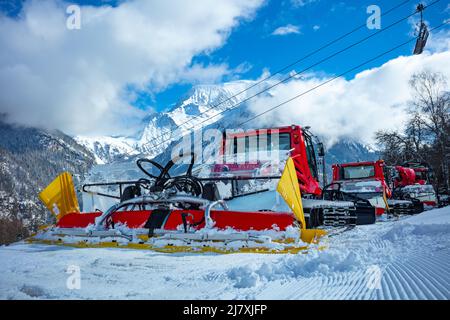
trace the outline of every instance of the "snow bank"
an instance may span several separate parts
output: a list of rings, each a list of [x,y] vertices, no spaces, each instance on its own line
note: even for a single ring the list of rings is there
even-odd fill
[[[393,241],[404,240],[414,238],[413,240],[417,240],[417,237],[425,237],[426,239],[444,236],[446,239],[450,233],[450,206],[425,212],[419,215],[413,216],[406,220],[400,221],[392,226],[382,237],[382,239]]]
[[[245,288],[254,286],[261,281],[285,280],[290,278],[309,277],[325,275],[335,272],[346,272],[353,271],[359,268],[362,264],[361,257],[354,252],[340,252],[336,250],[327,251],[314,250],[305,254],[289,255],[280,259],[274,263],[269,263],[265,262],[255,268],[255,266],[236,267],[229,270],[227,274],[229,279],[233,281],[236,288]]]
[[[428,211],[421,213],[421,214],[410,217],[407,221],[408,223],[419,224],[450,224],[450,206],[446,207],[432,210],[433,211]]]
[[[382,238],[386,240],[393,241],[401,240],[413,236],[425,236],[432,237],[437,236],[440,234],[450,234],[450,224],[422,224],[416,225],[408,223],[404,223],[395,226],[385,234]]]

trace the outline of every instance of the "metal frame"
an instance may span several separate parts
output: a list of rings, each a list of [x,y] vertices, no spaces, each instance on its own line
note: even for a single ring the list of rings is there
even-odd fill
[[[84,192],[90,194],[106,197],[120,200],[122,196],[123,190],[123,186],[126,186],[139,184],[143,184],[142,180],[138,180],[134,181],[121,181],[105,183],[92,183],[84,184],[81,189],[83,193]],[[100,192],[93,191],[87,190],[87,188],[94,187],[101,187],[103,186],[119,186],[119,196],[117,196]]]
[[[215,207],[219,205],[226,211],[230,210],[229,209],[225,201],[223,200],[219,200],[217,201],[216,201],[209,203],[205,209],[205,224],[206,228],[210,229],[213,228],[214,224],[214,222],[211,217],[211,210]]]
[[[81,189],[81,191],[89,194],[96,195],[104,197],[116,199],[120,200],[122,196],[123,188],[125,186],[140,184],[143,184],[143,182],[139,180],[134,181],[121,181],[105,183],[94,183],[84,184]],[[253,177],[244,177],[234,176],[232,177],[218,177],[200,178],[196,178],[197,180],[206,182],[221,181],[231,181],[232,185],[232,196],[226,200],[228,200],[245,195],[254,194],[254,193],[263,192],[263,190],[258,191],[246,194],[238,195],[237,192],[237,181],[261,180],[265,180],[280,179],[282,176],[275,176]],[[95,187],[107,187],[109,186],[119,186],[119,195],[113,195],[89,190],[88,188]]]
[[[178,196],[172,197],[165,199],[154,199],[147,195],[135,198],[114,205],[107,210],[98,217],[96,218],[94,226],[95,230],[102,230],[102,227],[106,219],[119,209],[122,207],[134,204],[168,204],[168,205],[181,202],[185,202],[190,203],[197,204],[201,206],[206,206],[211,202],[207,200],[195,197],[183,196]]]

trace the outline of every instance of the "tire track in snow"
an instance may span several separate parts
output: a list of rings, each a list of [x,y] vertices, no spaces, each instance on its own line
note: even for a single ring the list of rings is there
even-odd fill
[[[441,261],[434,259],[429,259],[433,264],[433,268],[426,270],[433,274],[435,278],[442,280],[443,283],[445,283],[445,285],[448,289],[450,287],[450,283],[448,277],[445,278],[441,276],[444,275],[449,275],[450,273],[450,263],[447,264],[448,268],[444,268],[440,265]],[[416,257],[415,260],[427,262],[429,261],[425,259],[420,257]],[[448,257],[446,261],[450,261],[450,257]],[[441,282],[438,282],[439,285],[441,285]],[[439,268],[440,272],[437,270]]]
[[[370,246],[376,249],[381,250],[386,249],[388,246],[389,242],[386,240],[381,239],[377,238],[369,241],[369,246]]]
[[[346,274],[342,274],[341,276],[341,280],[342,292],[339,298],[348,299],[353,299],[354,297],[354,291],[359,280],[360,276],[357,271],[351,274],[352,275]]]
[[[382,278],[382,287],[378,295],[382,299],[448,299],[449,286],[446,278],[450,274],[441,269],[444,272],[436,272],[434,267],[439,266],[436,262],[436,258],[432,258],[433,255],[422,256],[419,258],[413,258],[405,260],[399,260],[389,264],[383,273]],[[438,261],[446,261],[441,258],[438,258]],[[444,252],[443,257],[449,257]]]
[[[403,287],[415,287],[415,290],[413,290],[404,298],[415,299],[419,299],[423,298],[432,299],[436,299],[435,295],[431,293],[428,289],[429,287],[428,283],[427,279],[420,279],[415,275],[418,273],[412,273],[408,266],[403,264],[401,265],[397,265],[397,272],[403,275],[403,280],[404,278],[403,284],[402,282]],[[420,265],[409,264],[410,267],[417,271],[422,270],[426,270]],[[407,272],[408,269],[411,272]]]
[[[289,287],[293,288],[291,294],[287,295],[286,298],[291,300],[300,299],[313,299],[317,298],[317,296],[323,289],[323,279],[309,278],[304,278],[296,281],[291,282],[288,286],[284,286],[289,288]]]
[[[373,289],[371,289],[368,285],[368,281],[366,273],[361,271],[357,281],[358,281],[358,285],[355,289],[354,298],[352,299],[357,299],[359,300],[364,299],[368,299],[364,296],[368,294],[373,294]]]
[[[304,287],[296,288],[296,293],[291,297],[294,299],[315,299],[319,298],[324,290],[326,290],[326,286],[325,282],[326,282],[324,278],[312,277],[314,278],[304,278],[297,282],[297,284],[307,283],[308,284]]]
[[[367,287],[366,280],[365,271],[360,270],[355,271],[339,273],[324,277],[302,278],[292,282],[287,285],[281,286],[282,290],[290,291],[291,287],[294,291],[284,297],[288,299],[367,299],[373,297],[375,293]],[[274,287],[269,287],[265,290],[272,290],[276,291]],[[276,298],[284,298],[283,296]]]
[[[401,299],[401,298],[397,290],[397,287],[391,277],[391,273],[389,271],[391,266],[387,266],[381,280],[381,284],[383,295],[382,299],[396,300]]]
[[[417,273],[413,273],[407,268],[402,271],[409,276],[410,285],[415,288],[415,292],[417,295],[417,299],[439,299],[439,292],[437,288],[433,282],[425,278],[421,280]],[[421,270],[425,271],[426,269]]]
[[[331,279],[330,284],[332,290],[330,290],[330,295],[326,298],[333,299],[355,299],[355,291],[360,287],[363,280],[361,278],[361,274],[360,269],[356,271],[339,272],[330,276]]]
[[[450,286],[448,280],[448,279],[444,277],[450,274],[449,270],[440,273],[436,273],[434,269],[439,264],[433,263],[429,260],[421,259],[412,259],[411,262],[415,262],[416,266],[420,266],[422,269],[414,268],[414,270],[420,271],[415,273],[410,268],[406,268],[405,272],[409,273],[416,281],[413,281],[413,283],[417,284],[422,292],[427,291],[436,299],[449,299]]]
[[[388,269],[392,274],[393,278],[397,280],[397,290],[403,293],[402,294],[401,298],[404,299],[408,298],[411,299],[418,299],[417,294],[416,296],[415,290],[412,289],[410,285],[410,277],[404,275],[404,272],[402,268],[407,267],[404,265],[398,265],[400,264],[394,262],[390,265]]]
[[[293,292],[286,297],[289,299],[321,299],[323,296],[323,292],[326,291],[328,279],[324,277],[313,277],[309,278],[304,278],[296,279],[296,281],[290,282],[289,286],[293,288]]]
[[[345,292],[347,288],[343,285],[346,281],[346,275],[342,274],[338,274],[333,276],[336,280],[335,282],[338,287],[339,285],[339,289],[336,293],[336,297],[341,297],[343,296],[343,292]]]
[[[336,297],[334,293],[335,287],[335,280],[333,276],[328,276],[324,277],[324,281],[325,280],[322,284],[323,292],[320,294],[326,299],[336,299]]]
[[[416,256],[411,259],[421,261],[424,263],[428,262],[432,262],[434,267],[432,270],[436,272],[438,270],[433,270],[436,269],[440,269],[440,271],[439,275],[444,274],[450,274],[450,252],[443,252],[437,251],[439,252],[435,252],[432,256],[426,257]],[[441,265],[442,261],[442,257],[440,257],[440,259],[436,258],[436,255],[440,255],[444,257],[445,261],[449,262],[446,264],[447,268],[445,268]]]

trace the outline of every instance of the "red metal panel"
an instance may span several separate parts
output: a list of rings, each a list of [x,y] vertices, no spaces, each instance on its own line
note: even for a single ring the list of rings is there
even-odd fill
[[[228,211],[211,211],[211,217],[215,223],[215,227],[221,230],[232,228],[238,231],[258,230],[258,231],[274,229],[275,224],[281,231],[283,231],[294,223],[295,219],[291,213],[267,212],[250,212]],[[174,230],[182,224],[181,212],[187,214],[186,220],[189,224],[198,223],[203,220],[204,212],[197,210],[177,210],[172,212],[165,225],[165,229],[170,230]],[[205,225],[204,221],[198,225],[197,229],[202,229]]]
[[[249,212],[227,211],[211,211],[211,217],[215,223],[215,227],[222,230],[228,228],[232,228],[238,231],[258,230],[258,231],[274,229],[276,225],[280,231],[284,231],[289,226],[293,225],[295,219],[291,213],[267,212]],[[188,224],[201,223],[197,226],[197,230],[202,228],[206,225],[203,220],[204,212],[200,210],[173,210],[170,214],[164,226],[165,230],[175,230],[183,224],[182,217],[182,213],[187,213],[186,220]],[[125,211],[123,212],[117,212],[112,215],[112,219],[115,224],[120,223],[125,224],[130,228],[143,228],[152,211]],[[87,213],[82,214],[76,213],[65,215],[57,224],[58,227],[67,228],[84,228],[91,224],[95,224],[95,218],[101,215],[101,212]]]
[[[186,213],[187,214],[186,218],[186,222],[191,225],[195,223],[197,223],[201,222],[201,221],[204,216],[204,211],[198,210],[173,210],[165,223],[164,228],[166,230],[177,230],[177,227],[183,224],[182,217],[182,213]],[[204,222],[197,227],[200,228],[204,227]]]
[[[130,228],[143,228],[149,217],[151,213],[151,211],[147,210],[143,211],[128,211],[116,212],[112,214],[112,219],[115,224],[116,224],[120,223],[125,225],[125,224]]]
[[[286,230],[286,227],[291,226],[295,220],[292,214],[288,213],[264,212],[248,212],[226,211],[211,211],[211,217],[215,222],[215,226],[219,229],[233,228],[233,229],[242,231],[255,230],[260,231],[274,229],[274,225],[278,227],[280,231]]]
[[[84,228],[91,224],[95,224],[95,218],[101,215],[103,213],[101,212],[94,212],[92,213],[71,213],[64,216],[57,222],[56,226],[62,228]]]

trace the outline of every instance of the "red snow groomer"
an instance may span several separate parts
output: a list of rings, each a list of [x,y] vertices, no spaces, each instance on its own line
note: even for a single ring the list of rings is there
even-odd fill
[[[211,176],[194,175],[195,154],[183,155],[191,159],[189,163],[179,167],[185,170],[183,174],[173,175],[173,170],[177,165],[175,159],[163,166],[150,159],[140,159],[136,162],[145,177],[135,181],[124,181],[83,185],[83,192],[116,200],[108,210],[79,213],[78,204],[70,174],[62,174],[40,194],[40,198],[57,217],[56,225],[44,228],[28,241],[84,247],[116,247],[150,249],[165,252],[216,252],[220,253],[239,252],[275,253],[297,252],[304,249],[308,243],[315,243],[328,233],[344,231],[358,224],[375,222],[375,210],[368,201],[357,199],[345,201],[336,200],[336,192],[322,192],[319,186],[315,151],[311,135],[297,125],[275,129],[249,131],[245,134],[227,139],[222,145],[230,150],[231,157],[239,157],[239,142],[234,150],[235,138],[241,138],[248,141],[247,155],[262,148],[269,152],[267,159],[260,162],[261,166],[254,168],[253,173],[239,174],[233,174],[233,170],[225,170],[221,174],[214,164]],[[269,165],[270,153],[286,155]],[[113,187],[118,187],[118,194],[107,193]],[[267,169],[270,174],[260,174]],[[256,144],[249,142],[256,137]],[[234,148],[228,148],[231,142]]]
[[[216,174],[229,174],[243,180],[263,177],[267,175],[276,175],[283,167],[285,159],[289,156],[293,159],[297,181],[303,198],[303,205],[308,222],[311,226],[326,225],[338,226],[346,225],[370,224],[375,222],[375,208],[367,201],[342,192],[337,192],[327,187],[321,188],[324,183],[320,183],[319,158],[324,163],[325,154],[323,144],[309,131],[309,127],[301,127],[297,125],[265,129],[249,130],[242,132],[224,133],[221,154],[223,158],[223,163],[214,165],[212,172]],[[268,158],[260,157],[256,160],[251,156],[260,151],[257,147],[266,144],[269,151],[277,151],[276,156],[272,152]],[[243,158],[247,161],[236,161],[239,157]]]
[[[383,159],[376,161],[372,161],[338,164],[332,165],[333,177],[333,187],[358,197],[366,199],[376,208],[377,215],[379,216],[389,211],[395,214],[415,214],[423,211],[423,205],[419,200],[407,195],[402,195],[395,193],[391,185],[392,177],[392,167],[387,167]],[[413,171],[408,169],[408,170],[395,171],[402,176],[402,180],[398,180],[398,183],[407,183],[415,179]]]
[[[234,176],[244,177],[261,176],[273,174],[282,170],[282,163],[286,160],[287,156],[291,156],[294,162],[300,190],[302,193],[319,197],[323,194],[319,182],[317,157],[324,157],[323,145],[319,142],[317,145],[319,148],[317,156],[316,154],[312,136],[308,131],[308,127],[302,128],[297,125],[288,126],[266,129],[248,130],[244,132],[236,132],[224,133],[220,153],[222,157],[222,163],[214,165],[212,172],[216,174],[230,173]],[[261,150],[261,145],[265,146],[264,150]],[[270,152],[276,150],[277,154]],[[266,150],[269,154],[263,154]]]
[[[396,172],[396,176],[393,180],[394,184],[394,188],[399,188],[407,186],[416,184],[416,174],[414,170],[410,168],[399,166],[395,166],[394,169]],[[424,184],[423,180],[420,180],[420,184]]]
[[[432,173],[429,167],[426,163],[407,162],[400,166],[396,166],[392,168],[393,192],[395,197],[410,197],[418,199],[425,205],[431,207],[435,207],[437,204],[436,192],[432,184]]]

